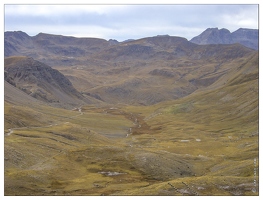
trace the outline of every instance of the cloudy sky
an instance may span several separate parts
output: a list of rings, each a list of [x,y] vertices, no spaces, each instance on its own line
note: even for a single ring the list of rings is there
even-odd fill
[[[232,32],[241,27],[258,29],[258,5],[240,5],[236,4],[228,5],[224,4],[216,5],[129,5],[38,5],[9,5],[5,4],[4,9],[5,31],[16,31],[20,30],[25,32],[31,36],[33,36],[41,32],[46,33],[80,37],[92,37],[108,39],[117,39],[119,42],[127,39],[136,39],[144,37],[167,34],[173,36],[179,36],[184,37],[190,40],[194,36],[198,35],[207,28],[227,28]]]

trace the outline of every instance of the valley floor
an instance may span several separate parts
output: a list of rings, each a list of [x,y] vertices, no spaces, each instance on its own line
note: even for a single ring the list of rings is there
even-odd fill
[[[110,195],[179,195],[258,195],[258,134],[257,127],[245,130],[230,128],[220,129],[214,124],[207,125],[187,120],[184,113],[179,116],[168,111],[168,105],[161,107],[154,107],[110,106],[104,107],[84,106],[70,110],[53,108],[49,110],[44,106],[39,106],[32,115],[36,118],[45,119],[45,123],[39,124],[31,122],[24,126],[10,123],[5,123],[5,195]],[[5,103],[5,116],[7,120],[20,110],[26,112],[25,108]]]

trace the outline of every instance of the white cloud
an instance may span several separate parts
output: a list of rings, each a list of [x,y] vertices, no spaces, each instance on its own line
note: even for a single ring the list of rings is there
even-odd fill
[[[246,9],[243,8],[237,11],[232,13],[227,13],[223,15],[222,16],[221,23],[222,25],[220,26],[228,26],[233,31],[241,27],[244,28],[248,28],[257,29],[258,27],[258,10],[255,5],[255,7],[250,7],[250,6]]]

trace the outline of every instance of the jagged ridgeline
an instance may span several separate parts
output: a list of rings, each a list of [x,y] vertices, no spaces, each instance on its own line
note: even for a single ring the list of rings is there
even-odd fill
[[[191,39],[190,41],[197,44],[230,44],[239,43],[245,46],[253,49],[258,50],[259,46],[259,31],[256,29],[251,29],[241,28],[231,33],[229,30],[222,28],[224,29],[212,28],[208,28],[203,32],[199,35]]]

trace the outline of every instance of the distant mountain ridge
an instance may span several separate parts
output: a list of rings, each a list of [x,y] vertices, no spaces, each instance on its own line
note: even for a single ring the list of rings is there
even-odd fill
[[[170,49],[170,52],[174,51],[178,54],[183,54],[186,52],[179,46],[175,47],[174,41],[176,44],[180,38],[186,41],[188,41],[184,38],[165,35],[140,39],[136,40],[129,40],[121,42],[112,39],[108,41],[103,39],[93,38],[80,38],[42,33],[32,37],[21,31],[8,31],[4,33],[4,57],[15,56],[26,56],[31,57],[52,66],[69,66],[86,64],[86,58],[90,58],[94,55],[106,50],[115,49],[118,51],[118,47],[122,47],[123,45],[127,45],[126,51],[131,52],[137,49],[134,45],[140,43],[139,41],[145,41],[144,44],[149,49],[139,49],[145,52],[150,50],[154,45],[159,47],[158,51],[163,50],[160,48],[164,48],[164,53],[166,47],[173,46],[177,49],[174,50]],[[258,50],[258,30],[254,29],[247,29],[241,28],[231,34],[228,29],[208,28],[204,32],[190,40],[190,42],[200,45],[209,44],[231,44],[238,43],[253,49]],[[130,49],[132,44],[135,49]]]
[[[258,50],[259,46],[259,34],[258,29],[251,29],[241,28],[231,33],[230,31],[224,28],[220,29],[216,28],[208,28],[203,32],[199,35],[191,39],[190,42],[201,45],[210,44],[230,44],[239,43],[245,46],[253,49]]]
[[[239,44],[222,44],[200,45],[190,42],[185,38],[165,35],[145,38],[124,42],[118,42],[114,40],[106,40],[94,38],[77,38],[59,35],[54,35],[41,33],[36,36],[31,37],[20,31],[18,32],[5,32],[5,57],[10,56],[26,56],[59,70],[72,84],[75,89],[87,99],[101,103],[118,103],[147,105],[169,100],[181,98],[190,94],[197,90],[210,86],[233,70],[237,65],[258,52],[252,49]],[[6,77],[10,84],[13,80],[9,77]]]
[[[52,66],[57,65],[62,65],[66,66],[69,65],[79,63],[78,57],[89,56],[96,52],[97,52],[106,47],[110,46],[110,42],[103,39],[93,38],[78,38],[66,36],[59,35],[55,35],[43,33],[39,33],[38,35],[32,37],[21,31],[9,31],[4,33],[4,45],[5,43],[4,53],[5,57],[14,56],[26,56],[31,57]]]

